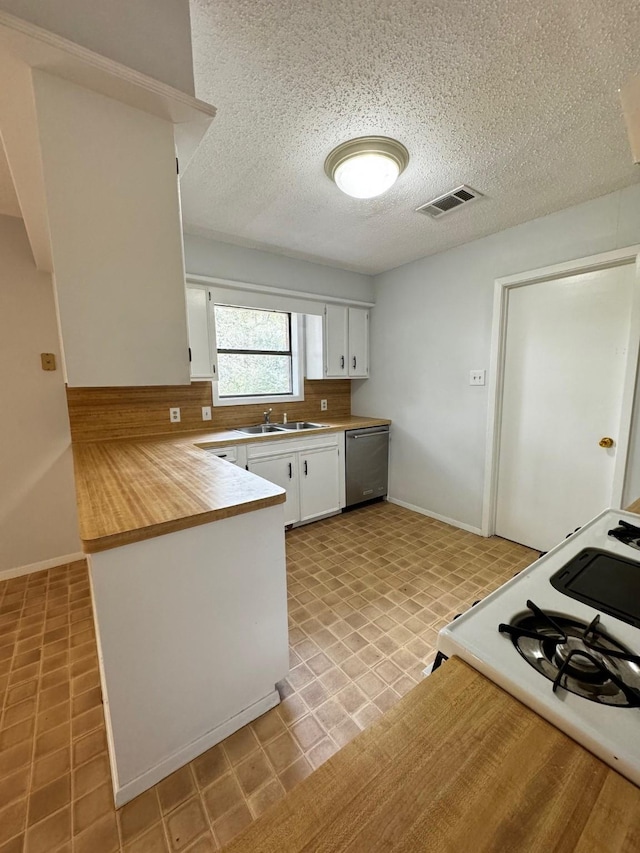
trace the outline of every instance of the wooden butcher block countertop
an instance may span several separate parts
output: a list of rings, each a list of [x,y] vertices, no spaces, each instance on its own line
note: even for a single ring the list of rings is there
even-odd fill
[[[605,853],[640,851],[640,789],[459,659],[454,657],[407,694],[395,707],[335,755],[225,848],[225,853],[378,853],[390,851],[413,853]]]
[[[284,490],[243,469],[225,462],[202,449],[221,445],[273,441],[285,438],[299,438],[364,426],[388,424],[388,420],[352,417],[339,420],[322,420],[330,428],[250,437],[232,430],[187,433],[128,440],[73,443],[73,451],[80,536],[85,553],[93,553],[281,503],[287,498]]]

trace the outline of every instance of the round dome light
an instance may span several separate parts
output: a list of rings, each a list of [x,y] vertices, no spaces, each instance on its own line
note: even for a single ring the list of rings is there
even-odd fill
[[[395,182],[408,163],[409,157],[407,149],[399,142],[391,138],[371,136],[354,139],[341,144],[330,153],[325,162],[325,172],[343,192],[353,197],[363,199],[376,197],[387,191]]]

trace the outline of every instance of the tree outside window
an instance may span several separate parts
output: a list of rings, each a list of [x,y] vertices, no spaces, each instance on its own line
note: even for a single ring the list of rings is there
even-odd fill
[[[218,305],[214,305],[218,360],[218,394],[220,398],[293,395],[291,313]]]

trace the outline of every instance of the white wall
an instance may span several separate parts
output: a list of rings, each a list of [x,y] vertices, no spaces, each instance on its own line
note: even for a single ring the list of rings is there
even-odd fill
[[[3,417],[0,432],[0,578],[5,571],[48,561],[53,565],[80,551],[77,524],[68,420],[62,371],[44,372],[40,364],[40,352],[53,352],[60,361],[53,292],[50,277],[36,271],[22,220],[0,215],[0,367]]]
[[[68,384],[72,386],[105,386],[189,384],[189,372],[181,218],[172,124],[166,121],[36,69],[32,73],[52,250],[54,275]]]
[[[66,38],[95,52],[119,62],[188,93],[194,95],[194,87],[189,0],[0,0],[1,9]]]
[[[487,418],[487,387],[471,387],[468,383],[469,369],[488,368],[495,278],[630,245],[640,242],[640,186],[635,186],[412,263],[375,277],[375,310],[371,312],[371,379],[353,384],[352,410],[359,414],[393,418],[390,479],[390,496],[477,529],[481,524]],[[640,452],[634,454],[635,467],[640,463]],[[432,227],[447,227],[445,219]]]
[[[362,301],[373,301],[373,280],[371,276],[292,258],[266,251],[252,249],[208,239],[203,237],[184,234],[185,264],[188,273],[209,276],[315,293],[326,296],[342,297]]]

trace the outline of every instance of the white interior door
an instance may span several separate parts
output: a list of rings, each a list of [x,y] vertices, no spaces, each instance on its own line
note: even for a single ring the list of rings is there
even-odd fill
[[[612,486],[619,431],[634,282],[634,265],[627,265],[511,288],[508,297],[502,416],[501,420],[495,530],[499,536],[545,551],[612,503]],[[610,449],[598,445],[602,438],[614,439]]]

